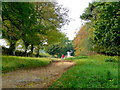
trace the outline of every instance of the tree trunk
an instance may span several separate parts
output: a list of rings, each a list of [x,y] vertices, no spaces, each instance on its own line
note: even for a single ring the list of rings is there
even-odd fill
[[[15,47],[15,42],[12,42],[9,48],[8,55],[14,55]]]
[[[31,56],[33,56],[33,48],[34,50],[33,44],[31,44]]]
[[[29,45],[26,41],[25,43],[26,48],[25,51],[25,55],[23,55],[28,57],[27,50],[27,49]]]
[[[38,48],[37,55],[35,56],[39,57],[39,49],[40,49],[38,44]]]

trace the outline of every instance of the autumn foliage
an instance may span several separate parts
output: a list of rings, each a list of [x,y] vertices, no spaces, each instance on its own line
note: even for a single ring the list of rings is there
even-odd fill
[[[74,49],[76,50],[75,55],[77,56],[82,55],[86,55],[88,51],[87,48],[88,44],[87,39],[88,41],[88,32],[86,28],[86,25],[83,25],[80,29],[76,35],[76,36],[73,42],[74,44]]]

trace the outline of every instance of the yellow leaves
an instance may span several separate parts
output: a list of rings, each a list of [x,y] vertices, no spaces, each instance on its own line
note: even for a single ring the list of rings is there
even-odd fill
[[[82,26],[76,35],[76,36],[73,42],[74,44],[74,49],[76,50],[75,55],[78,56],[80,55],[83,50],[83,53],[86,49],[84,48],[86,48],[86,44],[87,34],[88,33],[86,29],[86,25],[85,25],[83,26]]]

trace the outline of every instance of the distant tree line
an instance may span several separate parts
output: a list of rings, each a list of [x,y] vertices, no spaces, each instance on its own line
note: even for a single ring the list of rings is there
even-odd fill
[[[71,52],[71,56],[74,56],[74,51],[75,51],[73,47],[73,41],[72,40],[68,40],[68,38],[65,38],[65,39],[58,43],[55,43],[48,46],[46,50],[49,54],[54,56],[55,57],[61,57],[62,55],[62,54],[66,56],[67,56],[67,53],[68,51]]]

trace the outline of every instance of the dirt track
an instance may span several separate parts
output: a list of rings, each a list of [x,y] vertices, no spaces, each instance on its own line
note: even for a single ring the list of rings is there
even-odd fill
[[[34,69],[20,70],[15,71],[3,74],[2,77],[2,88],[46,88],[48,87],[55,81],[66,71],[75,64],[74,62],[66,61],[53,61],[52,63],[45,67],[39,67]]]

